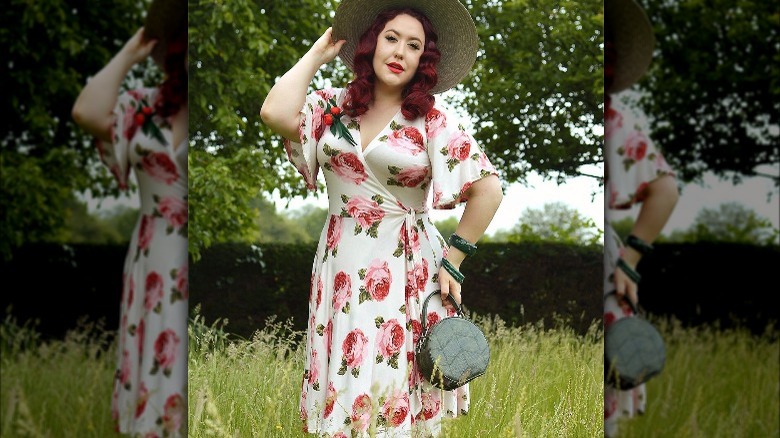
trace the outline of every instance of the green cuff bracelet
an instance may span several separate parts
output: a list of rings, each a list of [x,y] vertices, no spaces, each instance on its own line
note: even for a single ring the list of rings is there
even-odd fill
[[[462,284],[465,279],[465,277],[459,270],[454,267],[448,259],[443,258],[441,264],[445,269],[458,283]]]
[[[639,238],[634,235],[629,235],[626,240],[626,245],[632,248],[638,252],[643,255],[647,255],[653,251],[653,246],[650,244]]]
[[[629,266],[622,258],[618,258],[617,263],[617,267],[621,269],[634,283],[638,284],[641,280],[641,275],[636,271]]]
[[[453,233],[449,239],[449,245],[453,246],[468,256],[472,256],[477,250],[477,246],[469,242],[457,234]]]

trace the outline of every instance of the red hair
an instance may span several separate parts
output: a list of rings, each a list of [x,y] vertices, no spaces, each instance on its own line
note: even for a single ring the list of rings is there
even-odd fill
[[[403,8],[386,11],[379,14],[371,26],[363,34],[358,42],[354,58],[354,67],[355,79],[348,84],[344,108],[351,117],[355,117],[367,112],[369,103],[374,99],[374,88],[376,77],[373,67],[373,59],[379,35],[388,21],[402,14],[408,15],[418,20],[422,25],[425,35],[425,46],[418,65],[415,75],[403,91],[402,115],[409,120],[425,115],[434,107],[435,99],[429,91],[437,84],[438,76],[436,68],[441,56],[436,44],[438,37],[430,20],[423,14],[413,8]]]
[[[155,108],[160,115],[164,117],[169,117],[177,113],[182,105],[187,101],[188,91],[188,75],[185,65],[187,46],[187,29],[168,42],[167,51],[163,62],[166,77],[160,86],[160,97],[155,104]]]

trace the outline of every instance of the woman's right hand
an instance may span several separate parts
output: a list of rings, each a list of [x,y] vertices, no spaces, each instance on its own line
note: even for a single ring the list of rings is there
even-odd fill
[[[144,35],[144,28],[140,27],[136,32],[125,44],[122,48],[120,52],[134,65],[146,59],[151,53],[157,43],[157,39],[145,40]]]
[[[346,40],[340,40],[336,42],[332,42],[332,27],[329,27],[325,32],[312,46],[309,52],[317,58],[321,65],[333,61],[338,54],[341,48],[346,42]]]

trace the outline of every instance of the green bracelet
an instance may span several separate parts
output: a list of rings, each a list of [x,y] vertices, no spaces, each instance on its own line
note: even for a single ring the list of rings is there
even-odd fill
[[[639,284],[641,280],[641,275],[627,264],[622,258],[618,258],[617,263],[617,267],[621,269],[635,284]]]
[[[462,284],[465,280],[465,276],[457,269],[453,266],[449,260],[443,257],[441,264],[445,269],[458,283]]]
[[[639,238],[634,235],[629,235],[626,240],[625,244],[638,252],[643,255],[647,255],[653,251],[653,246],[650,244]]]
[[[453,233],[449,239],[449,245],[453,246],[468,256],[472,256],[477,250],[477,246],[469,242],[457,234]]]

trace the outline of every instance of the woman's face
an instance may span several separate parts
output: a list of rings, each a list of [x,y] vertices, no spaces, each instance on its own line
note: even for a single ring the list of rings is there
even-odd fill
[[[378,38],[373,60],[373,68],[378,81],[387,88],[401,91],[412,79],[415,75],[421,56],[424,51],[425,35],[422,24],[415,18],[402,13],[386,23]]]

